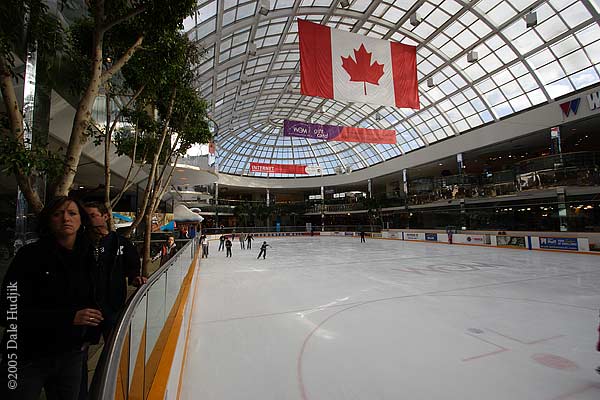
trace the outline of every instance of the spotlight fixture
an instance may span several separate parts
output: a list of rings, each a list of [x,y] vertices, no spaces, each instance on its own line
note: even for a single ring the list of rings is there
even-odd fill
[[[421,15],[419,13],[415,12],[410,17],[410,24],[414,26],[418,26],[422,21],[423,19]]]
[[[525,19],[526,23],[526,27],[529,28],[533,27],[537,25],[537,13],[533,11],[527,14],[526,13]]]
[[[431,77],[427,79],[427,86],[430,88],[432,88],[436,86],[435,81],[434,83],[434,79],[435,78]]]
[[[261,15],[266,16],[267,16],[270,10],[270,1],[268,0],[260,0],[259,3],[259,8],[258,10]]]
[[[248,46],[248,52],[249,56],[255,56],[257,51],[257,48],[255,43],[254,42],[250,42]]]
[[[478,61],[478,53],[475,51],[469,51],[467,54],[467,60],[469,63],[473,63]]]
[[[341,0],[340,2],[340,6],[343,8],[348,8],[350,7],[350,3],[349,0]]]

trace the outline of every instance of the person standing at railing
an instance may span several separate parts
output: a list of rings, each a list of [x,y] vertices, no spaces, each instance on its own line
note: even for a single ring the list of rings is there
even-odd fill
[[[138,287],[147,282],[147,278],[142,276],[140,257],[133,243],[128,239],[114,231],[110,231],[108,222],[111,217],[105,205],[99,202],[90,202],[83,205],[90,219],[90,230],[89,234],[94,244],[94,258],[100,274],[99,291],[98,295],[100,296],[103,314],[105,319],[102,325],[105,340],[107,340],[125,303],[127,295],[127,283],[132,286]]]
[[[166,243],[162,245],[161,249],[152,259],[152,262],[160,258],[160,265],[162,266],[174,256],[178,250],[175,241],[174,236],[170,235],[167,238]]]
[[[131,241],[118,233],[109,230],[109,221],[111,217],[105,205],[100,202],[88,202],[84,206],[90,221],[88,232],[93,244],[93,251],[96,269],[96,299],[102,312],[104,319],[100,326],[106,344],[118,321],[119,315],[124,308],[127,297],[127,283],[132,286],[138,287],[147,282],[147,278],[142,276],[140,257],[135,247]],[[82,381],[82,392],[79,399],[85,399],[87,395],[87,365],[85,365]]]
[[[226,253],[226,257],[231,257],[232,255],[232,242],[228,237],[225,241]]]
[[[58,197],[47,203],[39,216],[39,240],[23,247],[18,251],[9,268],[0,291],[0,324],[7,328],[1,345],[2,363],[0,370],[0,399],[38,400],[43,387],[48,399],[76,400],[79,396],[87,347],[87,343],[97,343],[100,335],[99,325],[104,317],[95,299],[94,263],[92,245],[84,230],[89,220],[84,208],[77,200],[69,197]]]

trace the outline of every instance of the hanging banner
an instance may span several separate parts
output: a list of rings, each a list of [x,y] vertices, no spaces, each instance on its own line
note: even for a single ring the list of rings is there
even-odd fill
[[[320,174],[321,170],[320,166],[307,166],[303,165],[283,164],[272,164],[252,162],[250,164],[250,172],[268,173],[283,174]]]
[[[365,128],[345,127],[317,124],[288,120],[284,120],[284,136],[331,141],[356,142],[364,143],[387,144],[396,144],[396,132],[393,130],[369,129]]]

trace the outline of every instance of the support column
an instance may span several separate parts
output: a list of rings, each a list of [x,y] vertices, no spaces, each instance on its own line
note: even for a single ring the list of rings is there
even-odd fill
[[[568,216],[566,202],[566,193],[564,187],[560,187],[556,189],[557,193],[558,212],[559,222],[559,228],[562,233],[568,231]]]
[[[456,156],[458,172],[458,175],[462,175],[463,173],[464,164],[463,163],[463,155],[462,153],[458,153]]]
[[[551,154],[556,154],[554,155],[560,154],[562,153],[561,138],[560,131],[560,127],[552,127],[550,132],[551,142]]]
[[[325,220],[325,216],[324,212],[325,210],[324,197],[324,187],[322,186],[320,187],[321,199],[321,231],[324,231]]]
[[[408,202],[409,196],[408,192],[409,188],[408,183],[408,171],[407,169],[403,169],[402,171],[403,177],[403,189],[405,196],[405,208],[408,209]]]
[[[220,228],[219,223],[219,210],[218,203],[219,189],[219,185],[216,181],[214,184],[214,190],[215,196],[214,194],[215,204],[215,228],[218,229]]]
[[[267,208],[270,204],[270,191],[267,187],[266,192],[266,202]]]
[[[33,129],[35,104],[37,57],[37,51],[33,50],[36,46],[28,46],[25,64],[25,74],[23,94],[23,133],[25,148],[30,150],[33,142]],[[17,187],[15,234],[14,248],[15,252],[21,247],[27,243],[29,234],[35,230],[32,224],[34,215],[30,212],[27,201],[19,187]],[[43,194],[40,192],[40,196],[43,202]],[[33,190],[37,190],[37,182]]]
[[[368,194],[369,198],[370,198],[374,197],[372,195],[372,180],[370,177],[368,180]]]

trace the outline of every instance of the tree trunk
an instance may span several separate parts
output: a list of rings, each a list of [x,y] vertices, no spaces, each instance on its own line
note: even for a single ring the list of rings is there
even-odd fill
[[[121,58],[109,70],[102,74],[103,51],[103,31],[97,23],[94,39],[94,54],[90,82],[85,92],[78,105],[76,114],[74,118],[72,129],[65,159],[65,165],[64,172],[56,187],[56,195],[67,195],[72,186],[79,162],[82,150],[87,140],[85,133],[90,121],[93,104],[98,94],[101,83],[109,79],[132,57],[135,52],[141,45],[143,40],[143,36],[138,37],[135,42]]]
[[[151,248],[152,219],[152,213],[147,212],[147,209],[145,213],[145,218],[146,222],[144,239],[143,246],[142,269],[142,275],[147,278],[150,274],[149,269],[151,261],[151,256],[150,252]]]
[[[79,162],[82,150],[87,140],[87,138],[85,134],[91,118],[92,108],[95,100],[99,92],[101,81],[103,54],[103,36],[97,29],[94,35],[94,47],[90,81],[81,99],[78,104],[75,116],[73,122],[72,129],[65,159],[65,165],[63,175],[58,182],[55,191],[55,196],[67,195],[73,183]]]
[[[168,131],[168,127],[172,113],[176,95],[176,89],[174,88],[172,92],[169,106],[166,118],[164,122],[164,127],[161,133],[161,139],[157,151],[152,160],[151,171],[147,180],[147,184],[144,193],[142,210],[146,210],[151,201],[150,201],[152,193],[158,191],[154,184],[160,160],[160,155],[166,139]],[[131,232],[137,227],[144,217],[144,213],[137,216],[128,230],[128,234]]]
[[[7,112],[9,121],[11,135],[24,146],[23,118],[14,87],[11,74],[4,58],[0,57],[0,88]],[[15,173],[18,186],[24,195],[31,209],[36,215],[40,213],[43,207],[43,203],[39,195],[35,190],[29,177],[20,170],[15,168],[13,171]]]

